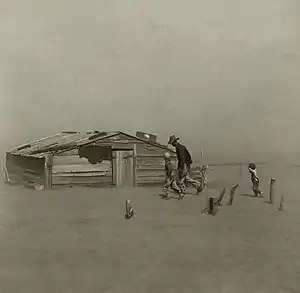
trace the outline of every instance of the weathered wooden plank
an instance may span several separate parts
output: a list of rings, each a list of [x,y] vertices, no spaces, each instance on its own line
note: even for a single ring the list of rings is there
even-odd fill
[[[111,165],[111,161],[109,160],[104,160],[100,163],[95,165],[90,163],[89,162],[86,158],[80,158],[77,153],[77,155],[67,156],[54,156],[53,159],[53,166],[60,165],[70,165],[74,164],[75,165],[88,165],[92,166],[103,165]]]
[[[6,159],[6,165],[13,165],[21,167],[25,169],[30,169],[39,171],[44,172],[44,166],[45,162],[44,158],[41,159],[23,156],[17,155],[13,155],[7,154]]]
[[[106,177],[112,177],[112,172],[101,171],[99,172],[78,172],[72,173],[74,172],[62,173],[56,173],[52,174],[52,178],[57,177]]]
[[[126,140],[135,141],[138,140],[134,137],[132,137],[122,133],[121,132],[118,136],[118,140]]]
[[[20,167],[21,166],[10,165],[6,165],[8,173],[22,173],[26,172],[31,174],[33,175],[40,176],[44,176],[44,172],[43,172],[36,170],[29,169]]]
[[[44,185],[44,181],[40,179],[30,178],[24,178],[20,176],[11,174],[9,183],[14,185],[31,186],[32,186],[32,183],[34,183],[38,185]]]
[[[165,162],[161,160],[139,160],[141,159],[137,160],[137,164],[140,166],[164,166],[165,164]]]
[[[120,143],[114,142],[112,141],[111,143],[107,142],[106,143],[101,141],[97,142],[96,141],[95,145],[100,146],[111,146],[112,148],[112,150],[120,149],[121,151],[122,149],[126,150],[130,149],[130,150],[134,148],[134,144],[132,143]],[[55,155],[59,157],[72,156],[78,156],[78,150],[77,148]]]
[[[104,140],[100,140],[93,143],[97,145],[108,144],[130,144],[139,143],[139,141],[135,140],[127,140],[129,139],[114,141],[116,140],[106,139],[102,139]]]
[[[138,179],[141,178],[154,177],[158,177],[165,178],[165,176],[164,172],[147,172],[149,173],[140,174],[142,173],[137,173],[137,177]]]
[[[52,172],[53,174],[58,173],[65,173],[74,172],[72,173],[81,172],[108,172],[112,170],[112,166],[107,164],[102,164],[90,165],[92,164],[86,165],[75,165],[69,164],[71,165],[57,165],[52,167]]]
[[[146,184],[144,183],[150,184],[154,184],[152,183],[158,184],[156,183],[164,184],[164,178],[160,177],[146,177],[144,178],[137,178],[137,184]]]
[[[137,145],[137,152],[138,156],[144,156],[148,154],[151,155],[163,156],[163,153],[167,151],[166,149],[158,148],[152,148],[150,149],[146,147],[143,145]]]
[[[138,158],[137,162],[139,166],[140,165],[156,165],[154,164],[159,165],[164,165],[165,163],[163,159],[164,158]]]
[[[157,154],[139,154],[138,157],[140,159],[152,159],[150,158],[157,159],[163,159],[163,155]],[[175,156],[173,156],[171,155],[172,160],[177,161],[177,157]]]
[[[78,148],[76,148],[60,153],[56,154],[55,157],[59,157],[74,156],[79,156],[78,153]]]
[[[44,184],[45,177],[30,172],[24,171],[22,172],[9,172],[9,175],[10,181],[22,184],[25,182],[25,183],[29,181],[35,182],[40,184]]]
[[[86,158],[80,158],[78,154],[77,155],[67,156],[54,156],[53,159],[53,166],[60,165],[72,165],[70,164],[79,165],[91,165],[89,162]]]
[[[139,164],[157,164],[161,165],[162,163],[164,166],[165,162],[164,160],[163,157],[149,157],[145,158],[145,157],[143,158],[139,157],[137,161],[138,161]],[[172,159],[171,161],[173,165],[177,165],[177,160]]]
[[[53,177],[52,180],[52,185],[66,185],[85,184],[95,184],[108,183],[112,183],[112,179],[113,178],[104,176],[100,177],[75,177],[69,176],[71,177]]]
[[[146,165],[142,165],[138,164],[137,166],[137,170],[143,171],[143,170],[147,171],[148,170],[160,170],[165,169],[164,165],[150,165],[152,164]]]
[[[31,181],[36,183],[43,184],[45,183],[45,178],[43,177],[35,176],[31,174],[27,173],[23,173],[25,174],[22,174],[22,178],[27,181]]]
[[[146,164],[148,165],[144,164],[142,165],[138,164],[137,166],[137,170],[143,171],[152,170],[164,170],[165,168],[165,167],[162,163],[161,165],[155,164],[156,165],[152,164],[154,165],[150,164]],[[175,168],[174,169],[175,171]]]

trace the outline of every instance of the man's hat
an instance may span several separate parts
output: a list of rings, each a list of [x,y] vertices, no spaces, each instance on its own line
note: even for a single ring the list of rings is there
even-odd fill
[[[180,139],[178,138],[174,135],[173,135],[171,136],[170,136],[168,144],[172,144],[171,145],[178,140]]]

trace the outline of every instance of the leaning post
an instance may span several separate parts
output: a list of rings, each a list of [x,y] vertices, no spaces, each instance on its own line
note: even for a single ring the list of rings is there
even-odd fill
[[[274,202],[274,185],[276,181],[274,178],[271,178],[270,181],[270,185],[269,200],[269,204],[273,204]]]

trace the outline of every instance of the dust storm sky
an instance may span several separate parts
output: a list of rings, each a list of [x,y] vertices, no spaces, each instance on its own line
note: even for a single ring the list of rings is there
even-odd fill
[[[3,148],[64,130],[123,130],[134,134],[137,129],[157,134],[162,143],[166,143],[169,135],[177,134],[193,153],[198,153],[201,146],[208,152],[216,153],[295,152],[300,148],[300,137],[298,130],[300,115],[300,6],[299,0],[254,0],[250,1],[232,0],[159,0],[63,0],[0,0],[0,56],[1,144]]]

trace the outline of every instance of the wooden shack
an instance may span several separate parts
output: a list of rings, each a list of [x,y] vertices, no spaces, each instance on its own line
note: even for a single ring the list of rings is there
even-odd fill
[[[147,184],[163,184],[164,180],[164,166],[163,153],[167,151],[171,153],[173,163],[176,164],[176,155],[174,151],[166,146],[119,131],[109,132],[102,132],[96,131],[83,133],[75,132],[63,132],[29,143],[17,147],[6,153],[5,172],[5,178],[6,182],[25,185],[39,185],[49,188],[80,185],[87,186],[115,186],[120,187],[125,186],[132,187]]]

